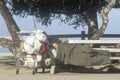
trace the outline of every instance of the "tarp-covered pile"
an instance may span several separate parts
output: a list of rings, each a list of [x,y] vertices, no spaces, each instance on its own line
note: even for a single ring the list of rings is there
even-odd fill
[[[62,44],[59,44],[59,48],[57,52],[57,57],[56,57],[58,60],[68,62],[66,63],[78,66],[92,66],[101,65],[110,64],[111,60],[110,62],[109,52],[107,51],[101,51],[95,50],[90,47],[86,45],[74,44],[62,43],[64,44],[60,43]]]

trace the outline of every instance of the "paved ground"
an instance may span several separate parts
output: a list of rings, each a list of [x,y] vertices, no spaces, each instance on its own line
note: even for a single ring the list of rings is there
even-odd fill
[[[118,70],[114,70],[110,72],[102,72],[94,70],[82,69],[84,70],[80,72],[74,71],[69,72],[67,71],[62,71],[58,73],[53,75],[49,74],[49,69],[47,69],[46,73],[41,73],[39,68],[38,74],[37,72],[35,75],[32,75],[32,70],[30,69],[21,68],[20,71],[21,72],[17,75],[16,76],[15,71],[16,71],[14,63],[10,62],[5,62],[7,63],[0,63],[0,80],[120,80],[120,71]]]

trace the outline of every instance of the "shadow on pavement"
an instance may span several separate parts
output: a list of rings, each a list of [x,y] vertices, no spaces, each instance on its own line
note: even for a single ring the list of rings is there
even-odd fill
[[[76,66],[63,66],[58,68],[60,69],[57,69],[57,73],[67,72],[74,73],[88,73],[89,74],[90,73],[95,74],[93,73],[98,74],[96,73],[101,74],[114,74],[118,73],[119,75],[120,71],[120,68],[116,68],[115,66],[111,65],[107,66],[106,66],[102,68],[98,69],[89,68]],[[119,64],[119,66],[120,66],[120,65]]]
[[[88,73],[97,74],[117,74],[115,73],[119,74],[120,72],[120,68],[117,68],[113,65],[109,65],[99,69],[94,69],[90,67],[90,68],[83,67],[70,65],[66,65],[62,66],[59,66],[58,70],[57,68],[57,73],[55,74],[64,72],[75,73],[81,73],[90,74]],[[16,61],[14,60],[6,60],[8,61],[3,61],[1,62],[0,60],[0,64],[2,64],[0,67],[5,66],[10,66],[14,68],[15,68],[16,63],[15,65]],[[44,75],[46,73],[50,73],[50,68],[47,68],[44,73]],[[44,72],[39,71],[36,73],[40,74],[38,73],[42,73]],[[118,65],[119,67],[120,65],[120,64]]]

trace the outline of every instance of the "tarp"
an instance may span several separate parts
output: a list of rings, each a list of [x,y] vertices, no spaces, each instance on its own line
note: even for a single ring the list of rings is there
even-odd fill
[[[95,50],[88,46],[89,45],[74,44],[64,43],[60,43],[59,45],[59,49],[57,51],[57,57],[56,57],[58,60],[68,62],[66,63],[78,66],[92,66],[101,65],[110,64],[111,60],[110,62],[109,52],[107,51],[101,51]]]

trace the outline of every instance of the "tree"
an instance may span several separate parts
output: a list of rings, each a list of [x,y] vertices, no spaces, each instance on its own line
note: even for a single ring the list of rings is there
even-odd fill
[[[117,0],[109,0],[109,2],[107,6],[103,9],[101,10],[102,20],[103,21],[102,24],[101,28],[99,30],[95,31],[94,35],[90,38],[93,39],[95,39],[103,35],[107,27],[108,21],[108,15],[111,9],[114,7]]]
[[[20,31],[20,30],[13,18],[10,12],[6,6],[3,0],[0,0],[0,12],[4,19],[7,25],[7,28],[11,35],[12,39],[12,40],[7,39],[3,38],[0,38],[0,45],[9,49],[13,54],[18,53],[17,49],[18,51],[19,49],[20,40],[16,32]]]
[[[10,14],[20,15],[23,17],[26,15],[32,15],[36,16],[37,19],[38,17],[40,22],[41,20],[43,24],[47,25],[48,23],[50,24],[53,18],[50,17],[59,18],[62,22],[66,22],[70,24],[76,25],[75,28],[81,25],[88,24],[89,28],[92,30],[88,31],[93,33],[90,33],[90,39],[98,39],[104,32],[107,26],[108,22],[108,16],[107,16],[109,12],[114,6],[117,1],[119,5],[119,1],[117,0],[88,0],[52,0],[53,1],[49,0],[12,0],[12,2],[10,3],[12,7],[12,9],[8,9],[8,8],[3,0],[0,0],[0,10],[1,14],[3,17],[7,25],[8,30],[10,33],[12,37],[12,40],[10,40],[2,38],[0,40],[1,41],[0,44],[1,46],[9,48],[9,51],[10,49],[12,53],[19,53],[20,49],[20,42],[21,42],[16,32],[20,31],[19,27],[17,25],[12,17],[12,15]],[[103,20],[103,23],[100,29],[98,30],[97,20],[96,17],[96,13],[99,11],[101,11]],[[66,16],[66,18],[64,19],[60,18],[61,14],[65,14]],[[90,14],[91,12],[92,11],[94,15]],[[118,5],[117,7],[119,7]],[[11,46],[12,44],[12,48]],[[97,7],[94,7],[95,6]],[[71,21],[73,22],[70,22]]]

